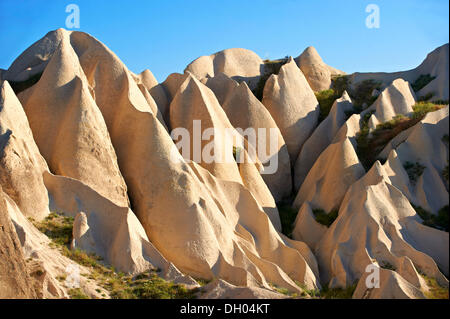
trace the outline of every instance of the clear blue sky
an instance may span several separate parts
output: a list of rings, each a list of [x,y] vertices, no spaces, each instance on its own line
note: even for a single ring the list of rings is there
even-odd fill
[[[0,68],[7,68],[20,53],[51,30],[64,27],[67,14],[65,10],[67,4],[74,3],[79,6],[81,15],[79,30],[90,33],[112,49],[133,72],[140,72],[148,67],[161,82],[172,72],[182,72],[187,64],[201,55],[208,55],[226,48],[243,47],[254,51],[263,58],[279,58],[287,55],[298,56],[307,46],[314,45],[326,63],[350,73],[356,71],[397,71],[415,67],[423,60],[428,52],[449,41],[449,4],[447,0],[339,0],[221,0],[134,0],[127,1],[63,0],[0,0]],[[371,3],[377,4],[380,9],[380,29],[368,29],[365,25],[366,16],[365,7]]]

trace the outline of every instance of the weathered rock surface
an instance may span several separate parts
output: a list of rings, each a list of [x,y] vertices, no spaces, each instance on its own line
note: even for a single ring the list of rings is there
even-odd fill
[[[399,189],[412,203],[425,209],[430,212],[435,214],[443,207],[449,204],[448,195],[448,191],[443,174],[445,168],[448,164],[449,149],[448,144],[444,142],[444,135],[448,136],[449,116],[449,109],[448,106],[440,110],[428,113],[425,118],[408,131],[408,137],[394,150],[390,151],[385,167],[391,183]],[[407,171],[406,166],[407,162],[417,166],[423,166],[423,173],[413,171],[410,167]]]
[[[319,156],[333,140],[338,131],[347,119],[346,112],[351,110],[353,106],[351,99],[345,90],[342,97],[336,100],[333,105],[328,116],[318,126],[304,144],[295,163],[294,172],[295,190],[299,190],[305,179],[309,171],[312,167]]]
[[[342,141],[329,145],[317,160],[307,176],[294,201],[293,207],[299,209],[305,202],[309,202],[312,207],[322,209],[328,213],[333,210],[338,209],[348,188],[361,177],[365,174],[365,169],[361,164],[350,140],[347,138]]]
[[[315,96],[304,76],[291,57],[288,62],[281,67],[278,75],[272,74],[265,84],[262,102],[270,113],[277,124],[285,140],[290,157],[291,163],[294,164],[304,143],[316,127],[319,114],[319,106]]]
[[[448,281],[438,268],[434,259],[422,251],[432,249],[440,236],[430,232],[417,234],[413,233],[411,226],[420,223],[421,219],[416,213],[405,196],[395,187],[390,182],[382,165],[377,161],[369,172],[349,189],[340,208],[338,217],[325,234],[316,248],[316,252],[321,270],[321,280],[333,287],[344,287],[352,284],[363,276],[368,265],[375,263],[383,267],[391,267],[408,282],[419,289],[425,289],[426,285],[418,270],[430,277],[435,278],[439,284],[448,287]],[[428,239],[418,246],[415,236],[423,236]],[[441,257],[448,260],[448,251]],[[449,269],[444,270],[447,274]]]
[[[373,104],[367,109],[362,112],[361,115],[362,116],[369,112],[374,112],[370,120],[375,122],[370,126],[373,130],[378,123],[384,123],[392,119],[398,115],[402,115],[406,116],[411,114],[413,110],[412,106],[416,103],[415,99],[415,95],[409,83],[400,78],[395,80],[385,89],[381,93]]]
[[[0,86],[0,185],[8,196],[16,202],[20,209],[26,216],[39,220],[43,218],[49,214],[48,205],[48,196],[42,178],[42,173],[48,169],[47,164],[40,154],[35,142],[24,111],[19,101],[15,95],[8,82],[4,81]]]
[[[275,201],[279,201],[284,197],[289,196],[291,192],[291,171],[289,155],[283,138],[274,120],[264,106],[253,94],[245,82],[239,85],[234,87],[225,102],[222,106],[232,125],[241,133],[256,150],[258,157],[262,164],[266,166],[268,174],[262,173],[262,177],[273,195]],[[274,161],[274,172],[269,173],[273,168],[269,166],[271,164],[271,160]],[[246,135],[247,130],[253,130],[254,134]],[[271,137],[274,141],[271,146]]]
[[[316,92],[329,89],[331,85],[331,79],[332,75],[346,74],[344,72],[340,71],[329,66],[325,64],[315,48],[311,46],[304,50],[302,54],[295,59],[295,61],[303,73],[309,84],[312,90]]]
[[[18,95],[21,101],[33,132],[34,138],[42,155],[46,160],[52,172],[80,180],[95,189],[101,194],[119,205],[128,206],[127,188],[117,165],[117,159],[103,118],[91,94],[91,89],[85,76],[79,64],[77,55],[70,43],[70,32],[59,30],[55,33],[61,33],[61,39],[60,44],[50,59],[38,83]],[[29,50],[35,49],[31,47],[17,60],[25,60]],[[35,55],[42,53],[36,50]]]
[[[9,212],[12,208],[9,204],[10,199],[2,190],[0,185],[0,299],[6,299],[37,298],[38,295],[32,279],[29,274],[29,267],[26,261],[15,229],[9,217]]]
[[[195,60],[186,67],[185,71],[189,71],[199,79],[211,77],[211,78],[220,73],[223,73],[237,82],[246,81],[250,88],[254,89],[256,86],[263,69],[263,62],[257,54],[247,49],[235,48],[227,49],[208,56],[202,56]]]

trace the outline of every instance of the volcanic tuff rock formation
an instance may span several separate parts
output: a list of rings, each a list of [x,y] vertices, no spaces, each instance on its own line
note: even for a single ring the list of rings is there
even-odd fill
[[[335,137],[336,134],[347,119],[346,112],[352,110],[353,106],[351,99],[345,90],[342,96],[334,102],[330,112],[324,121],[322,121],[312,135],[308,139],[303,146],[301,151],[295,163],[295,175],[294,179],[295,183],[295,189],[298,190],[300,188],[308,173],[319,156],[331,142]]]
[[[310,86],[313,91],[320,91],[329,89],[331,85],[331,77],[335,75],[344,75],[345,73],[329,66],[325,64],[314,47],[310,46],[299,56],[294,60],[305,76]]]
[[[34,286],[29,274],[29,267],[25,260],[17,234],[9,216],[9,210],[13,208],[9,205],[11,201],[0,186],[0,298],[36,298],[37,294]]]
[[[270,113],[277,124],[285,140],[292,164],[294,163],[304,143],[313,131],[317,125],[319,113],[319,106],[313,91],[309,86],[304,76],[291,57],[288,62],[280,68],[278,75],[272,74],[267,81],[264,88],[263,99],[263,103]]]
[[[100,256],[105,264],[130,274],[139,274],[151,269],[159,269],[158,276],[190,288],[199,286],[197,280],[213,280],[198,293],[199,298],[285,298],[278,292],[283,290],[302,295],[313,289],[356,286],[353,298],[424,298],[430,294],[430,278],[443,287],[448,287],[448,232],[430,222],[442,217],[443,206],[448,205],[448,106],[429,113],[415,125],[391,138],[374,157],[379,158],[367,172],[360,162],[362,132],[398,115],[411,116],[417,98],[410,85],[421,75],[428,74],[436,78],[416,93],[419,97],[433,90],[436,98],[448,96],[448,49],[448,45],[437,48],[417,69],[399,74],[371,74],[383,83],[381,92],[371,92],[378,100],[360,113],[347,92],[335,101],[328,116],[318,125],[319,107],[314,91],[329,89],[332,77],[343,73],[325,64],[314,48],[309,47],[296,59],[288,58],[277,74],[268,75],[268,64],[248,49],[230,49],[197,59],[187,66],[184,73],[173,73],[159,84],[149,69],[135,75],[103,44],[88,34],[60,29],[49,33],[19,56],[8,70],[0,70],[0,244],[0,297],[68,298],[71,290],[60,279],[73,262],[27,219],[39,223],[52,211],[74,218],[70,250],[78,249]],[[212,145],[210,139],[196,140],[196,134],[202,136],[207,128],[215,128],[214,146],[228,156],[225,162],[206,162],[197,155]],[[110,295],[105,289],[81,275],[81,291],[93,298]],[[380,288],[368,289],[366,266],[380,267]],[[277,202],[293,206],[298,212],[293,224],[287,220],[285,210],[277,208]],[[189,155],[178,149],[183,138],[174,129],[188,131]],[[337,212],[337,218],[324,225],[316,215],[318,209],[326,213]],[[263,174],[274,157],[278,160],[278,168],[273,174]],[[247,136],[245,129],[265,129],[265,135]],[[371,77],[366,74],[349,75],[354,84]],[[231,144],[221,135],[226,129],[234,134]],[[261,103],[253,92],[257,86],[264,89]],[[275,132],[275,147],[271,150],[269,130]],[[419,215],[411,204],[419,206],[430,215]],[[80,271],[88,276],[93,269],[80,265]],[[193,121],[202,121],[198,133]],[[370,119],[363,116],[372,111]]]
[[[413,232],[414,227],[420,225],[420,219],[404,195],[389,182],[386,172],[378,161],[369,172],[349,189],[339,210],[339,216],[322,238],[316,248],[319,264],[321,268],[321,280],[330,281],[330,286],[346,286],[352,284],[364,274],[367,265],[374,263],[381,265],[392,265],[396,272],[407,281],[417,288],[423,288],[424,282],[418,271],[436,279],[442,285],[448,287],[448,281],[438,268],[433,258],[419,250],[418,245],[428,245],[427,249],[432,249],[442,238],[439,232]]]
[[[361,116],[369,112],[374,112],[371,117],[375,118],[376,123],[383,123],[388,121],[398,115],[410,115],[413,111],[412,107],[415,103],[415,95],[409,83],[401,79],[396,79],[385,89],[381,93],[376,100],[371,106],[361,113]],[[372,126],[368,126],[372,129],[376,129],[376,125]]]
[[[49,205],[48,196],[42,178],[42,173],[48,169],[47,164],[40,154],[35,142],[24,111],[19,101],[7,81],[4,81],[0,86],[0,185],[5,193],[16,202],[24,215],[37,219],[41,219],[49,214],[48,203]]]

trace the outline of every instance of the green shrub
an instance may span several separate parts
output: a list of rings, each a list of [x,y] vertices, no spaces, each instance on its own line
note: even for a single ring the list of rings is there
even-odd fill
[[[374,103],[378,96],[371,96],[374,89],[381,90],[381,82],[372,79],[368,79],[360,82],[356,86],[351,92],[352,99],[355,106],[364,108],[364,103],[368,107]]]
[[[125,299],[148,298],[168,299],[177,298],[195,298],[196,289],[189,290],[184,286],[165,281],[156,274],[157,270],[148,271],[136,276],[128,275],[115,271],[113,267],[107,267],[101,263],[102,258],[77,249],[70,249],[70,245],[72,238],[73,218],[52,213],[41,222],[30,219],[40,231],[47,235],[52,241],[53,245],[59,249],[62,254],[79,264],[86,267],[90,270],[89,278],[110,292],[111,298],[121,298]],[[84,299],[88,298],[81,289],[70,289],[68,292],[71,298],[76,299]],[[59,276],[59,280],[64,280],[65,276]]]
[[[313,209],[313,213],[317,222],[328,227],[330,227],[333,222],[335,221],[338,216],[338,210],[334,210],[327,214],[324,210],[320,209]]]
[[[434,93],[430,92],[425,95],[418,98],[418,100],[419,102],[428,101],[434,96]]]
[[[418,77],[412,85],[411,85],[415,93],[419,91],[427,85],[433,80],[436,78],[434,77],[433,77],[429,74],[423,74]]]
[[[282,66],[288,62],[288,58],[283,58],[285,59],[271,60],[265,60],[263,61],[264,65],[264,72],[260,77],[255,88],[252,91],[255,96],[258,100],[262,101],[264,88],[267,80],[273,74],[278,74]]]
[[[422,272],[419,272],[425,281],[429,290],[425,291],[424,290],[424,294],[427,299],[443,299],[448,300],[449,298],[449,289],[440,285],[436,280],[437,279],[429,277]]]
[[[384,269],[393,270],[391,271],[396,271],[396,269],[393,265],[388,262],[384,261],[383,260],[380,264],[380,267]]]
[[[351,299],[357,286],[357,282],[345,288],[331,288],[325,287],[321,292],[321,294],[322,298],[327,299]]]
[[[294,224],[298,211],[287,204],[278,204],[277,208],[278,208],[281,223],[282,229],[282,233],[290,238],[292,238],[292,233],[294,226]]]
[[[437,215],[432,214],[419,206],[412,205],[416,212],[421,218],[423,220],[423,224],[427,226],[448,232],[449,230],[449,206],[447,205],[443,207],[438,211]]]
[[[328,115],[333,105],[334,101],[340,97],[333,89],[328,89],[330,90],[325,90],[318,92],[315,93],[317,99],[319,103],[320,108],[319,123],[323,121]]]
[[[79,288],[68,289],[68,293],[71,299],[91,299]]]
[[[349,76],[345,75],[338,75],[331,78],[332,83],[331,86],[335,93],[338,97],[342,96],[343,92],[349,90],[350,82],[351,84]]]
[[[413,111],[412,118],[414,119],[418,118],[422,119],[427,113],[435,111],[443,107],[442,106],[429,102],[417,102],[413,107]]]
[[[440,109],[442,106],[426,102],[420,102],[413,106],[413,112],[410,116],[398,115],[391,120],[377,125],[377,126],[370,136],[368,124],[370,117],[373,113],[367,113],[363,118],[360,132],[356,136],[357,145],[356,149],[359,159],[366,170],[369,170],[370,168],[376,160],[378,155],[391,140],[401,132],[413,126],[423,119],[427,113]]]
[[[413,163],[408,161],[406,161],[403,165],[403,166],[407,173],[410,180],[413,184],[415,184],[420,176],[423,174],[424,170],[426,167],[422,165],[418,162]]]

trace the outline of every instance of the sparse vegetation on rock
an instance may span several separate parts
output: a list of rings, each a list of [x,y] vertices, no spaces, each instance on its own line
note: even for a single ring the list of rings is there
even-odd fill
[[[334,210],[328,213],[321,209],[313,209],[313,213],[317,222],[328,227],[330,227],[333,222],[335,221],[338,216],[338,210]]]
[[[433,80],[437,77],[433,77],[429,74],[423,74],[419,76],[411,85],[414,91],[417,92],[419,91],[427,85]]]
[[[269,77],[273,74],[277,75],[279,72],[281,67],[288,62],[288,58],[284,58],[282,59],[272,60],[268,60],[268,59],[263,61],[264,65],[264,72],[260,77],[255,88],[255,89],[252,90],[253,94],[258,98],[258,100],[262,101],[265,84]]]

